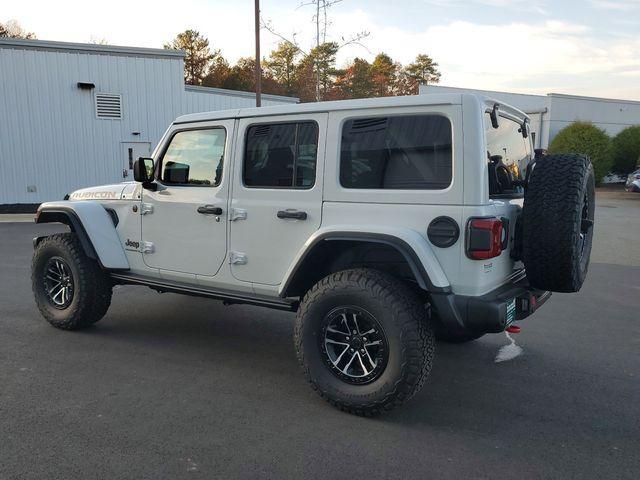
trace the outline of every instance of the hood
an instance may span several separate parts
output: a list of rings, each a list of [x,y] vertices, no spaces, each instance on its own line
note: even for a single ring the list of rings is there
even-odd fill
[[[98,186],[80,189],[73,192],[69,195],[69,200],[112,200],[131,199],[135,190],[137,189],[138,185],[136,182],[129,182],[125,183]]]

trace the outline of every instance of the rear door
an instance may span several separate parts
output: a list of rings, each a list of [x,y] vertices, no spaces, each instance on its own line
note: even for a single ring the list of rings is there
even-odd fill
[[[275,117],[242,119],[239,123],[236,148],[236,157],[230,217],[230,248],[232,274],[239,280],[268,285],[276,285],[280,283],[293,258],[309,237],[319,228],[321,221],[323,164],[327,117],[325,113]]]

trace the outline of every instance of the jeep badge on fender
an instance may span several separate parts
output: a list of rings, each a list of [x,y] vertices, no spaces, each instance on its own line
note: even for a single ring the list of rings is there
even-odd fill
[[[141,243],[127,239],[125,243],[125,246],[135,250],[139,250],[140,246],[140,244]]]

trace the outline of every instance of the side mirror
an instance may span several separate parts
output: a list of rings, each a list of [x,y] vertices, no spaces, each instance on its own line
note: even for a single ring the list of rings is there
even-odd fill
[[[147,183],[153,180],[154,163],[153,159],[149,158],[139,157],[134,163],[133,168],[134,178],[136,182]]]

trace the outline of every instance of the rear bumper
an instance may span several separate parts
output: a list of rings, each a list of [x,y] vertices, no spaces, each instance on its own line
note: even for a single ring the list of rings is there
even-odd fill
[[[526,318],[533,313],[549,299],[551,292],[534,289],[529,286],[526,276],[524,272],[508,283],[482,296],[477,297],[448,294],[431,294],[432,305],[435,314],[446,329],[451,332],[463,334],[468,333],[476,334],[501,332],[512,322]]]

